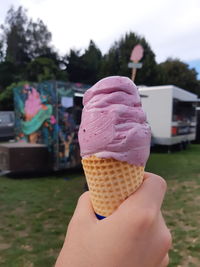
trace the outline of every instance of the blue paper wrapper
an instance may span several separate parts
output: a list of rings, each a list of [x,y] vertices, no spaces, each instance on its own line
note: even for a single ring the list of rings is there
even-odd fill
[[[107,218],[98,214],[96,214],[96,217],[100,220],[105,219],[103,218]]]

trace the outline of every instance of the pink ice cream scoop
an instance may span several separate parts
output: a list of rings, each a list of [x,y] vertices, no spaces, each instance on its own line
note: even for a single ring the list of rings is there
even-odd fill
[[[113,76],[102,79],[84,93],[82,119],[79,131],[79,140],[81,155],[84,158],[94,155],[100,158],[111,158],[139,166],[145,166],[147,160],[149,156],[151,135],[151,131],[149,126],[146,121],[146,116],[143,110],[142,110],[140,98],[136,85],[128,77]]]

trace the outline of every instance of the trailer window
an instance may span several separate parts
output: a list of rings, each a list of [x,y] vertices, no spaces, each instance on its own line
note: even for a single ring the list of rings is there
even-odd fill
[[[186,102],[180,101],[176,99],[174,99],[173,104],[173,121],[188,122],[194,122],[195,120],[195,112],[196,104],[193,102]]]

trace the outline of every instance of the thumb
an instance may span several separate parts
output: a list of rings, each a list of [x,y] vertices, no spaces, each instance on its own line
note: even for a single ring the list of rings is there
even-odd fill
[[[97,221],[96,215],[95,215],[90,198],[90,192],[88,191],[84,193],[79,197],[79,199],[73,216],[76,221],[76,219],[78,220],[85,221],[87,222],[92,220],[93,221]]]

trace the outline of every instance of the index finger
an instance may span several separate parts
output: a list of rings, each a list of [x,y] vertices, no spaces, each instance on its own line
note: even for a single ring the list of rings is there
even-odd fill
[[[142,184],[139,189],[123,202],[113,215],[119,213],[124,213],[124,215],[121,214],[120,216],[130,216],[130,213],[137,212],[137,210],[152,210],[156,212],[159,212],[163,201],[167,186],[165,180],[161,177],[152,173],[150,173],[146,172],[144,176],[144,180]]]

